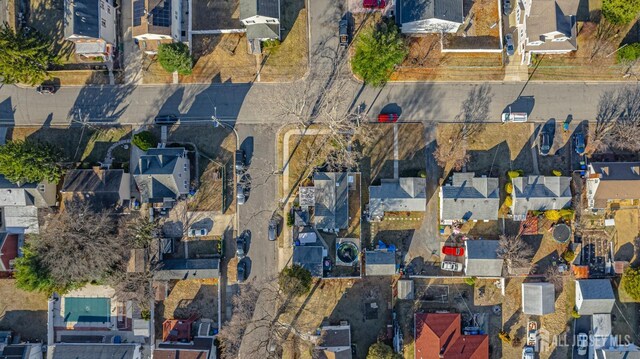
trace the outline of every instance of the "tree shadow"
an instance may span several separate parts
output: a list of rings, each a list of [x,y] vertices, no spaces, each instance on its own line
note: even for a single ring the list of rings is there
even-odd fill
[[[6,125],[11,126],[15,124],[15,117],[16,107],[12,103],[12,98],[8,97],[0,103],[0,120],[2,125]]]
[[[100,85],[102,86],[89,86],[83,87],[70,110],[67,116],[71,121],[77,124],[90,123],[111,123],[119,121],[129,106],[128,99],[135,89],[134,85],[111,86]]]
[[[10,310],[8,311],[2,311],[0,318],[0,330],[9,330],[13,331],[20,336],[23,341],[45,342],[47,338],[47,310]]]

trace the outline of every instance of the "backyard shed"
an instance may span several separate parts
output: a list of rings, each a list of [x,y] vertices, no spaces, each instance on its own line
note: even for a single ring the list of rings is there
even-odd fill
[[[554,313],[555,309],[555,289],[553,283],[543,282],[538,283],[522,283],[522,303],[523,313],[533,315],[544,315]]]

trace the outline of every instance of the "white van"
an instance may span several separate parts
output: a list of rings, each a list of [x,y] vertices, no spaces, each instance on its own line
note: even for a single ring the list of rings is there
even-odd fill
[[[506,113],[502,113],[502,121],[503,123],[512,122],[527,122],[528,116],[528,114],[523,112],[504,112]]]

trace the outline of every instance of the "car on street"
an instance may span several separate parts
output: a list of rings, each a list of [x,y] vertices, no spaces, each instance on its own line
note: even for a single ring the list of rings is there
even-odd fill
[[[245,152],[241,149],[237,149],[235,153],[235,167],[236,173],[238,173],[243,170],[244,170],[246,163],[246,156]]]
[[[278,223],[273,219],[271,219],[269,223],[268,230],[268,237],[269,241],[275,241],[277,238]]]
[[[462,247],[447,246],[443,246],[442,251],[442,253],[446,255],[457,256],[463,256],[464,254],[464,248]]]
[[[512,122],[516,123],[527,122],[528,117],[527,113],[521,112],[514,112],[508,111],[510,112],[506,112],[502,113],[502,115],[501,119],[503,123]]]
[[[578,155],[583,155],[585,152],[585,138],[583,133],[577,133],[575,136],[575,150]]]
[[[340,45],[343,47],[347,47],[349,43],[349,31],[348,20],[346,19],[341,19],[339,22],[339,35]]]
[[[188,236],[191,237],[202,237],[207,235],[208,234],[208,230],[205,228],[197,228],[199,229],[194,228],[190,228],[189,231]]]
[[[523,348],[522,355],[522,359],[534,359],[535,357],[534,348],[530,346],[526,346]]]
[[[236,257],[239,259],[243,259],[246,255],[246,249],[248,237],[247,231],[245,231],[239,235],[236,240]]]
[[[508,56],[513,56],[515,52],[513,42],[513,37],[511,34],[507,34],[506,36],[505,34],[505,43],[506,51]]]
[[[178,117],[175,115],[160,115],[154,118],[156,119],[154,120],[155,124],[160,125],[170,125],[174,124],[178,122]]]
[[[236,197],[238,205],[243,205],[246,201],[246,189],[244,185],[240,183],[238,183],[237,186]]]
[[[398,121],[399,115],[395,113],[383,113],[378,115],[378,122],[383,123],[394,123]]]
[[[505,15],[509,15],[511,11],[511,0],[504,0],[503,3],[503,12]]]
[[[247,276],[247,266],[245,261],[241,259],[241,260],[238,261],[237,268],[237,281],[241,283],[245,281]]]
[[[589,340],[588,335],[585,333],[579,333],[577,336],[577,351],[578,355],[586,355],[587,353],[588,344]]]
[[[41,85],[36,88],[36,91],[41,94],[47,94],[51,95],[55,93],[56,91],[56,87],[52,85]]]
[[[363,0],[363,6],[364,8],[375,9],[382,9],[386,7],[386,1],[384,0]]]
[[[550,138],[550,134],[547,132],[543,131],[540,136],[539,141],[539,152],[541,156],[546,156],[549,154],[551,147]]]
[[[445,271],[449,271],[458,272],[462,271],[462,264],[457,262],[449,261],[443,261],[441,264],[441,269]]]

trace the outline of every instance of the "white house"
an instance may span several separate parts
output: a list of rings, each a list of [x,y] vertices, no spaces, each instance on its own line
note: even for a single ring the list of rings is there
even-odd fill
[[[113,53],[113,49],[116,43],[116,11],[112,0],[65,0],[65,8],[64,31],[65,39],[75,43],[76,50],[76,54],[88,58],[102,57],[105,60],[109,60]]]
[[[242,23],[246,28],[246,33],[248,41],[255,40],[280,39],[280,0],[240,0],[240,19]]]
[[[529,63],[533,54],[564,54],[577,50],[577,37],[576,14],[580,0],[517,0],[515,11],[518,45],[522,63]]]
[[[463,4],[463,0],[396,0],[396,10],[397,20],[403,34],[447,33],[455,33],[464,21]]]

